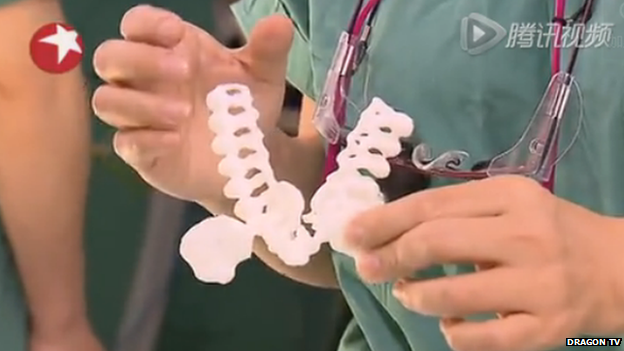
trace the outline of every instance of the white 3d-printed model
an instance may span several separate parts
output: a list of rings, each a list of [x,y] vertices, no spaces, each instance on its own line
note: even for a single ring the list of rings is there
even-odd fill
[[[357,214],[384,202],[381,192],[374,178],[381,179],[389,176],[390,168],[387,158],[395,156],[401,151],[399,139],[411,135],[414,123],[407,115],[394,111],[379,98],[375,98],[363,113],[356,127],[347,137],[347,146],[338,156],[338,168],[317,191],[311,200],[310,213],[303,215],[305,201],[300,191],[292,183],[276,180],[269,161],[269,153],[263,143],[264,136],[258,126],[259,113],[253,106],[253,99],[248,87],[238,84],[226,84],[218,87],[207,95],[206,102],[211,115],[208,122],[210,128],[215,134],[212,146],[214,153],[224,157],[219,164],[219,173],[229,178],[223,190],[225,197],[237,200],[233,212],[239,219],[223,215],[207,218],[189,230],[182,239],[180,250],[182,256],[190,265],[198,279],[205,282],[228,283],[234,278],[237,265],[251,256],[254,236],[262,237],[269,249],[290,266],[305,265],[324,243],[329,243],[334,250],[349,253],[340,240],[345,225]],[[302,221],[314,230],[314,236],[307,230]]]
[[[409,116],[394,111],[379,98],[374,98],[369,106],[361,115],[357,125],[347,136],[347,145],[339,154],[337,160],[339,168],[327,177],[326,181],[317,191],[312,198],[310,203],[311,213],[305,215],[303,219],[306,223],[310,223],[315,233],[315,237],[324,242],[329,242],[334,250],[349,254],[348,249],[341,243],[342,233],[350,220],[363,211],[384,203],[384,199],[379,187],[375,180],[386,178],[390,173],[390,166],[386,158],[394,157],[399,154],[401,150],[400,138],[408,137],[412,134],[413,123]]]

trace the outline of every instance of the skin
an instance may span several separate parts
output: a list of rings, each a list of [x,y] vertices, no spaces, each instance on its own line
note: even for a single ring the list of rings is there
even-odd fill
[[[173,196],[198,203],[214,214],[232,214],[232,201],[225,198],[221,192],[226,181],[217,171],[217,164],[222,159],[211,152],[210,143],[213,137],[205,122],[210,112],[206,110],[205,99],[207,93],[222,82],[241,82],[249,86],[255,98],[254,102],[261,115],[259,124],[266,136],[265,140],[277,178],[288,180],[301,189],[308,201],[320,183],[324,153],[321,139],[310,121],[314,107],[309,98],[305,100],[298,135],[291,138],[277,128],[284,94],[287,56],[293,38],[293,29],[290,20],[280,16],[274,16],[263,21],[250,36],[246,46],[238,50],[227,49],[206,32],[161,9],[143,5],[129,10],[121,21],[120,29],[123,39],[108,40],[100,45],[94,54],[94,67],[99,76],[107,83],[96,90],[93,99],[93,107],[100,119],[118,130],[114,139],[114,148],[117,154],[153,186]],[[276,271],[300,282],[321,287],[336,288],[337,284],[328,248],[324,248],[304,267],[287,267],[274,254],[270,253],[261,239],[254,241],[254,253]],[[300,167],[289,167],[298,162]]]
[[[345,239],[356,259],[358,273],[370,283],[395,282],[394,295],[407,308],[416,312],[441,318],[441,329],[451,347],[457,351],[539,351],[559,346],[567,337],[583,334],[604,335],[624,333],[624,289],[620,269],[624,263],[617,258],[623,245],[624,220],[600,215],[552,195],[532,180],[515,176],[501,176],[417,193],[367,212],[354,220],[345,234]],[[288,48],[292,39],[292,26],[288,20],[276,15],[260,21],[249,37],[249,44],[240,51],[227,50],[207,39],[207,34],[166,11],[143,6],[132,9],[124,18],[121,27],[124,38],[113,48],[106,42],[98,49],[94,65],[107,84],[96,92],[93,103],[100,119],[118,129],[115,145],[116,152],[152,185],[175,196],[197,202],[213,213],[231,213],[231,204],[220,194],[224,181],[215,171],[219,160],[209,149],[211,137],[205,122],[209,114],[202,100],[216,84],[235,81],[249,85],[261,116],[261,124],[278,178],[290,180],[309,197],[318,186],[323,157],[321,140],[310,122],[313,103],[306,98],[299,136],[290,139],[275,127],[282,94]],[[285,267],[257,241],[255,253],[277,271],[299,281],[320,286],[336,286],[328,250],[322,251],[307,267]],[[428,266],[447,263],[476,264],[477,273],[420,281],[407,281],[401,278]],[[463,317],[480,312],[496,313],[500,318],[484,322],[465,321]],[[173,57],[182,70],[165,69],[165,63]],[[106,91],[128,89],[135,92],[104,97]],[[184,86],[188,90],[182,94],[157,87]],[[173,105],[184,106],[179,114],[171,113]]]
[[[395,282],[394,295],[406,308],[422,314],[441,318],[441,329],[449,344],[457,351],[493,351],[548,350],[563,345],[565,338],[583,335],[617,335],[624,332],[624,283],[621,273],[624,262],[618,258],[624,243],[624,219],[600,215],[555,196],[530,179],[517,176],[501,176],[453,186],[423,191],[364,213],[353,221],[345,234],[345,239],[356,258],[357,270],[363,279],[372,283]],[[476,273],[444,277],[426,281],[400,279],[434,264],[473,263],[479,268]],[[497,313],[499,318],[480,322],[464,320],[464,317],[479,313]]]
[[[62,75],[50,75],[41,71],[32,63],[27,50],[32,35],[41,25],[63,20],[59,4],[52,0],[24,0],[0,7],[0,23],[11,23],[11,31],[0,32],[0,44],[6,54],[0,56],[0,104],[3,116],[0,120],[0,208],[3,221],[24,288],[31,319],[30,351],[102,351],[101,347],[91,331],[87,318],[84,291],[84,263],[82,245],[82,233],[89,163],[89,141],[90,131],[84,86],[79,68]]]

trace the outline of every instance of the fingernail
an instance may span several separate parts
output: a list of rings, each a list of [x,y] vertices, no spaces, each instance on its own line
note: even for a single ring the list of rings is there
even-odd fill
[[[397,289],[403,289],[403,287],[407,284],[407,280],[405,279],[398,279],[394,284],[394,288]]]
[[[459,324],[465,321],[465,319],[464,318],[456,317],[445,317],[441,319],[441,323],[443,327],[442,332],[444,333],[446,332],[445,328],[451,327],[455,325]]]
[[[392,290],[392,293],[395,298],[399,300],[403,300],[405,298],[405,294],[403,290],[395,284],[395,285]]]
[[[392,292],[395,297],[396,298],[400,300],[404,299],[405,295],[404,288],[407,284],[408,283],[406,279],[399,279],[394,283],[393,287]]]

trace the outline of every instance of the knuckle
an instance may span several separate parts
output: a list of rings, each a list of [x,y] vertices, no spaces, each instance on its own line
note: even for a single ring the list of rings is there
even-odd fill
[[[518,249],[525,248],[531,248],[535,246],[541,242],[541,238],[539,234],[541,230],[540,226],[534,221],[527,221],[523,218],[515,218],[511,221],[517,224],[512,228],[509,231],[512,243],[511,244]]]
[[[387,258],[388,266],[396,270],[401,274],[409,274],[414,268],[415,264],[414,260],[415,254],[412,250],[411,245],[396,245],[395,252]]]
[[[540,261],[547,260],[560,256],[564,248],[557,233],[554,223],[546,218],[541,214],[534,215],[528,220],[524,214],[517,214],[508,216],[510,228],[507,232],[509,236],[510,244],[518,250],[530,254]]]
[[[385,268],[382,269],[392,275],[396,275],[397,271],[402,272],[407,270],[409,256],[405,249],[399,246],[401,245],[396,245],[393,249],[387,250],[380,256],[382,262],[381,266]]]
[[[440,211],[440,205],[439,207],[435,196],[432,196],[433,192],[426,190],[425,191],[418,193],[412,198],[410,200],[415,211],[422,218],[427,219],[431,219],[436,218]]]
[[[414,232],[411,248],[411,255],[417,261],[420,266],[426,266],[433,262],[440,254],[441,247],[445,232],[444,228],[445,226],[443,221],[439,220],[425,222],[419,225]]]
[[[553,259],[553,257],[558,256],[558,245],[554,244],[547,234],[546,236],[542,225],[538,223],[532,223],[529,221],[523,224],[519,219],[519,223],[517,227],[510,232],[509,243],[510,247],[515,247],[517,252],[522,252],[525,257],[531,257],[533,264],[542,263]]]
[[[546,196],[547,192],[538,182],[530,178],[518,175],[511,175],[501,179],[502,183],[501,186],[506,189],[510,197],[517,202],[524,204],[531,204],[541,200]]]

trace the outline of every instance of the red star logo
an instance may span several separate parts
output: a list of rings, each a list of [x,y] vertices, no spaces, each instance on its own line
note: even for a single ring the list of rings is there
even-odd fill
[[[43,26],[36,31],[31,40],[30,45],[30,51],[31,57],[36,66],[42,70],[47,72],[56,74],[68,72],[80,64],[83,56],[84,48],[82,39],[75,29],[68,25],[63,23],[51,23]]]

